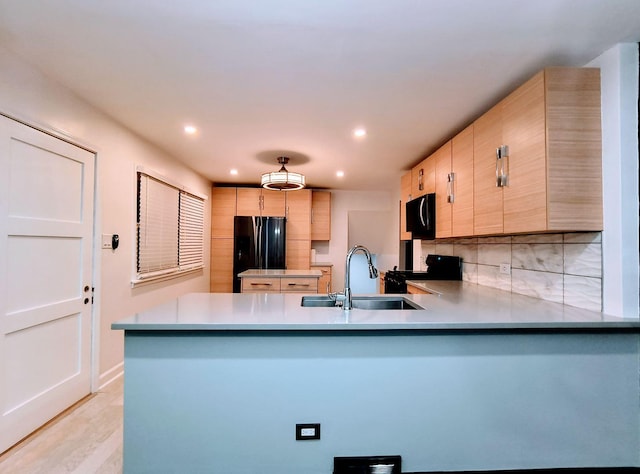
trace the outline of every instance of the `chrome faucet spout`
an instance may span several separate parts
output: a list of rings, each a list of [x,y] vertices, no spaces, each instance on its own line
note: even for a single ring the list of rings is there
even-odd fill
[[[365,254],[369,269],[369,277],[374,280],[378,275],[378,270],[374,267],[370,251],[365,247],[361,245],[354,245],[347,253],[345,265],[345,285],[344,292],[339,295],[344,310],[348,310],[352,309],[352,296],[350,284],[350,266],[351,258],[355,253],[359,251]]]

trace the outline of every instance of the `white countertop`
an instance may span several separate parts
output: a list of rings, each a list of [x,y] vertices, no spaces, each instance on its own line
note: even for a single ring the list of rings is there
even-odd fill
[[[447,331],[454,330],[557,330],[566,329],[617,330],[640,331],[640,320],[618,318],[595,312],[463,282],[430,281],[424,284],[435,294],[419,295],[400,295],[422,306],[424,310],[377,310],[353,309],[347,312],[339,308],[301,307],[301,294],[278,294],[196,293],[188,294],[112,324],[112,329],[137,330],[204,330],[208,331],[255,330],[429,330]]]
[[[319,270],[308,269],[310,270],[295,270],[273,269],[249,269],[238,274],[239,278],[248,277],[276,277],[311,278],[317,277],[318,278],[322,276],[322,272]]]

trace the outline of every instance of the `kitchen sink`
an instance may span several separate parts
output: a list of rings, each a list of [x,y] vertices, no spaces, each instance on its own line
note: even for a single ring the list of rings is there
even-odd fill
[[[423,309],[422,307],[407,299],[401,296],[354,296],[352,299],[353,308],[359,309],[378,310],[408,310]],[[303,296],[301,302],[301,306],[306,307],[335,307],[335,301],[328,297],[329,296]]]

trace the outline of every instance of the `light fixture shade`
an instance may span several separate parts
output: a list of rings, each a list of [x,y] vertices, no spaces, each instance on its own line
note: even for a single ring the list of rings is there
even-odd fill
[[[290,160],[286,157],[279,157],[277,161],[283,165],[280,170],[276,172],[264,173],[261,179],[261,184],[263,188],[274,190],[286,191],[303,189],[305,186],[305,176],[299,173],[294,172],[290,172],[285,168],[285,164]]]

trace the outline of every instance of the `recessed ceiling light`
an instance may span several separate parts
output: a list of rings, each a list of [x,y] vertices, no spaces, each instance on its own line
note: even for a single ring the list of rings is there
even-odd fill
[[[367,133],[365,129],[363,128],[356,128],[353,133],[355,137],[360,138],[364,137]]]
[[[184,128],[184,132],[187,134],[192,135],[196,133],[197,132],[197,128],[195,126],[191,125],[185,125]]]
[[[340,178],[344,177],[344,172],[340,170],[336,172],[336,176]]]
[[[236,169],[231,169],[230,172],[231,175],[238,175],[238,170]]]

